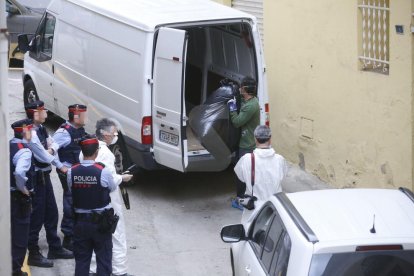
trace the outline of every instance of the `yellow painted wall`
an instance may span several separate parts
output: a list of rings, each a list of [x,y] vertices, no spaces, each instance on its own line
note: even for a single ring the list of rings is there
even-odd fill
[[[264,0],[264,18],[266,42],[265,52],[268,76],[271,118],[271,124],[275,148],[291,161],[303,165],[306,170],[337,187],[394,187],[402,186],[413,188],[413,96],[414,92],[413,75],[413,36],[409,30],[412,19],[413,1],[401,0],[390,0],[390,71],[389,75],[360,71],[358,58],[358,1],[337,1],[327,0],[309,1],[287,0]],[[397,35],[395,32],[395,24],[405,25],[405,35]]]
[[[214,1],[224,5],[231,6],[231,0],[214,0]]]

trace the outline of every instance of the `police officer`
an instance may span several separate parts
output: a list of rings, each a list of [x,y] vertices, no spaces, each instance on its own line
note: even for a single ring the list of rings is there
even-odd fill
[[[31,208],[31,194],[33,191],[35,183],[35,176],[34,165],[32,159],[32,153],[26,144],[31,140],[32,120],[26,119],[15,122],[11,126],[14,131],[14,137],[10,141],[10,176],[11,206],[11,221],[12,271],[12,275],[28,275],[21,270],[26,253],[28,244],[29,227]]]
[[[116,230],[111,228],[116,225],[110,224],[110,228],[104,226],[103,222],[113,221],[114,217],[113,215],[114,211],[111,206],[110,192],[115,190],[117,186],[110,171],[101,163],[94,163],[99,151],[99,141],[94,137],[88,135],[79,143],[83,154],[83,159],[81,163],[73,166],[67,173],[67,181],[72,193],[75,215],[74,238],[74,252],[76,265],[75,270],[75,276],[89,275],[90,264],[93,250],[95,252],[97,261],[97,275],[104,276],[112,274],[112,231]]]
[[[61,224],[61,230],[64,234],[63,247],[69,250],[73,251],[73,244],[72,240],[73,234],[73,225],[74,221],[72,209],[72,198],[71,193],[67,186],[66,175],[67,170],[74,164],[79,163],[79,155],[81,150],[79,145],[79,141],[86,134],[84,128],[87,108],[85,105],[76,104],[68,106],[68,116],[69,120],[63,124],[61,126],[54,134],[53,139],[58,146],[57,147],[59,161],[57,162],[58,174],[64,191],[63,196],[63,216]]]
[[[33,151],[36,176],[36,184],[34,188],[33,205],[33,211],[31,215],[28,247],[29,251],[28,264],[32,266],[47,267],[53,267],[53,262],[49,259],[69,259],[74,257],[73,253],[63,248],[60,239],[57,234],[58,214],[57,206],[50,177],[51,167],[51,163],[56,165],[54,154],[53,141],[43,124],[47,117],[47,112],[42,101],[35,101],[24,106],[28,118],[33,120],[32,140],[28,147]],[[43,256],[38,245],[39,233],[44,224],[47,241],[49,246],[48,259]]]
[[[242,157],[247,153],[251,153],[255,148],[254,130],[260,123],[260,108],[258,100],[256,96],[257,92],[256,81],[251,77],[245,77],[242,81],[239,89],[241,97],[241,101],[240,112],[237,112],[237,104],[235,100],[230,100],[228,104],[231,120],[234,126],[241,129],[241,136],[239,144],[238,159]],[[236,179],[237,198],[241,198],[244,196],[246,189],[246,185],[237,178]],[[241,210],[244,208],[238,204],[238,200],[236,199],[232,201],[232,206]]]

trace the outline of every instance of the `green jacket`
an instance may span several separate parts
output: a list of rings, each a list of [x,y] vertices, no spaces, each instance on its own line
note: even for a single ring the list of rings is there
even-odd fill
[[[234,126],[241,129],[241,136],[239,144],[239,148],[246,149],[254,149],[255,147],[254,131],[256,127],[260,124],[260,108],[258,100],[255,96],[246,101],[242,98],[241,106],[239,114],[235,111],[230,113],[231,120]]]

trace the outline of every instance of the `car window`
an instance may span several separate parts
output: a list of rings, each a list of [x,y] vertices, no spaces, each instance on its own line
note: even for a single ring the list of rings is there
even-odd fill
[[[255,250],[256,254],[260,259],[261,257],[262,248],[265,242],[267,234],[267,230],[268,230],[274,215],[274,211],[272,207],[268,206],[265,206],[261,211],[254,221],[250,232],[249,239],[251,242],[252,246]]]
[[[291,241],[289,236],[287,232],[283,231],[278,243],[277,248],[273,257],[271,265],[270,272],[271,275],[284,276],[286,276],[289,259],[291,247]]]
[[[343,276],[375,276],[379,275],[384,276],[394,276],[398,275],[403,276],[408,276],[413,275],[414,267],[414,250],[389,250],[385,251],[379,250],[374,251],[341,253],[329,254],[317,254],[313,256],[309,274],[311,276],[326,276],[330,275]]]
[[[283,231],[283,226],[281,221],[279,217],[275,216],[271,225],[270,228],[268,235],[264,244],[262,256],[262,261],[267,271],[270,271],[270,267],[272,260],[272,259],[275,254],[277,255],[275,252],[281,235]]]

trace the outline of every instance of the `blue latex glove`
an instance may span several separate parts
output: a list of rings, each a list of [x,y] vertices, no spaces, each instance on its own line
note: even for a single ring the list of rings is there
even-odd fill
[[[227,104],[230,112],[238,111],[237,110],[237,102],[235,98],[232,99],[227,102]]]

